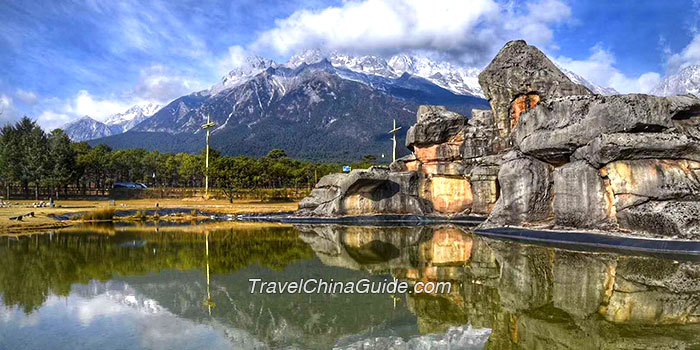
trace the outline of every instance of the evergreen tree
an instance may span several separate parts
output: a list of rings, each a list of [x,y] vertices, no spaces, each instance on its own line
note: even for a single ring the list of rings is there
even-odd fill
[[[65,187],[76,176],[76,152],[72,146],[69,137],[60,129],[56,129],[51,132],[48,138],[49,165],[48,178],[51,186],[54,188],[57,199],[58,197],[58,190]]]

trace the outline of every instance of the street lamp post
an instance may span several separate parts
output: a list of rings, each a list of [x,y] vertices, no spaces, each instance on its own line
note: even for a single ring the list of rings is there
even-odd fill
[[[208,113],[207,118],[207,123],[201,126],[202,129],[206,130],[206,144],[205,167],[205,199],[208,199],[208,190],[209,176],[208,172],[209,162],[209,150],[210,128],[214,127],[216,124],[210,121],[210,116]]]

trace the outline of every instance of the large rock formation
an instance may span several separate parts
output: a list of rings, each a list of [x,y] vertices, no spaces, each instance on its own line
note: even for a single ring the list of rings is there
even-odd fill
[[[528,45],[522,40],[508,42],[489,65],[479,75],[479,82],[494,111],[495,125],[498,131],[496,142],[504,149],[510,147],[509,135],[518,124],[522,114],[545,100],[558,97],[576,95],[590,95],[591,93],[586,87],[574,83],[562,72],[540,51],[536,47]]]
[[[346,175],[331,175],[321,180],[311,196],[300,203],[301,214],[338,215],[397,213],[428,215],[474,214],[488,216],[486,226],[527,225],[621,231],[671,237],[700,239],[700,220],[695,219],[700,211],[700,99],[691,95],[665,97],[637,94],[606,96],[594,95],[586,88],[571,81],[540,51],[521,40],[508,43],[480,75],[479,81],[493,109],[488,111],[474,110],[470,119],[439,106],[423,106],[418,110],[417,123],[407,131],[406,145],[413,153],[392,163],[390,168],[356,171]]]

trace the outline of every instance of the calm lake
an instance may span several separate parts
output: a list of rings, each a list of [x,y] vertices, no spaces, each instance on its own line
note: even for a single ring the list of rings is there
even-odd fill
[[[700,349],[700,263],[697,258],[669,257],[562,249],[491,239],[472,234],[469,228],[449,225],[408,227],[374,227],[323,225],[234,224],[226,226],[147,227],[83,227],[41,235],[0,238],[0,349],[402,349]],[[296,281],[314,278],[339,281],[390,281],[394,278],[410,283],[433,281],[449,282],[449,293],[359,294],[251,294],[251,277],[267,281]]]

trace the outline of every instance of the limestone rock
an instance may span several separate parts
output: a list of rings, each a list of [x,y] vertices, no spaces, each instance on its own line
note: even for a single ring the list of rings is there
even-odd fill
[[[578,160],[584,160],[593,166],[599,168],[611,162],[619,160],[644,159],[686,159],[700,161],[700,142],[685,135],[673,133],[616,133],[610,134],[606,133],[597,137],[586,145],[576,150],[571,157],[573,161]]]
[[[470,209],[473,201],[472,191],[470,183],[468,179],[461,177],[432,176],[430,177],[421,179],[420,186],[420,197],[429,200],[433,205],[433,209],[440,213],[459,213]]]
[[[650,199],[657,200],[700,200],[700,183],[693,169],[700,169],[700,163],[694,161],[645,159],[646,160],[636,160],[616,161],[605,166],[601,171],[609,181],[610,189],[615,197],[615,205],[619,211]]]
[[[606,133],[660,132],[675,126],[673,116],[695,109],[695,104],[686,101],[683,105],[672,99],[647,95],[632,94],[628,95],[602,96],[576,96],[559,98],[546,101],[522,116],[517,128],[513,132],[514,146],[524,153],[552,163],[563,163],[568,161],[570,155],[578,148],[587,144],[600,135]],[[696,101],[700,107],[700,98]]]
[[[473,168],[470,173],[470,178],[472,190],[473,198],[472,208],[471,212],[475,214],[489,214],[492,210],[498,198],[499,193],[498,176],[500,165],[480,165]]]
[[[330,216],[376,214],[384,213],[407,214],[425,214],[432,211],[431,204],[418,197],[419,183],[419,175],[414,172],[391,172],[387,169],[374,167],[367,170],[355,170],[347,174],[333,174],[323,177],[312,191],[311,195],[300,202],[300,215],[309,215]]]
[[[389,214],[445,215],[466,214],[489,215],[483,226],[551,224],[569,228],[609,230],[622,229],[678,237],[700,237],[695,218],[700,200],[700,98],[690,95],[663,97],[639,94],[606,96],[594,95],[586,88],[574,83],[541,52],[523,41],[511,41],[505,46],[479,76],[479,82],[492,106],[492,110],[473,110],[470,119],[439,106],[420,106],[417,113],[417,123],[407,131],[406,146],[414,152],[392,163],[388,169],[378,168],[325,176],[306,199],[301,201],[299,214],[327,216]],[[586,314],[592,311],[595,303],[586,301]],[[565,296],[558,303],[566,304]]]
[[[449,111],[443,106],[420,106],[417,115],[417,123],[408,130],[406,137],[406,146],[413,151],[414,145],[432,145],[445,142],[459,131],[467,123],[467,118],[457,113]]]
[[[452,176],[462,176],[465,172],[465,168],[464,164],[460,161],[432,161],[434,162],[425,163],[421,164],[420,171],[424,173],[429,175]]]
[[[605,182],[598,170],[582,161],[577,161],[557,168],[554,172],[554,183],[553,187],[554,197],[553,207],[556,224],[567,227],[605,229],[614,228],[616,216],[613,195],[609,192]]]
[[[528,45],[522,40],[508,42],[486,68],[479,75],[479,82],[494,111],[494,118],[500,137],[506,138],[515,126],[522,113],[538,104],[540,100],[546,101],[551,98],[573,95],[587,95],[592,93],[582,85],[575,84],[563,73],[540,51],[536,47]],[[515,102],[515,107],[510,106]]]
[[[552,213],[552,191],[551,187],[553,167],[536,159],[511,151],[504,157],[504,161],[498,173],[498,181],[500,185],[500,196],[495,204],[492,212],[485,224],[489,226],[510,225],[518,225],[528,222],[542,221],[550,217]]]
[[[472,110],[472,117],[462,132],[462,143],[460,147],[460,155],[462,159],[467,159],[487,156],[496,154],[501,152],[499,140],[498,131],[495,126],[492,111],[476,110]]]
[[[617,215],[620,227],[635,231],[641,231],[650,233],[654,235],[684,239],[691,239],[696,240],[700,239],[700,223],[698,219],[700,216],[700,202],[694,201],[651,201],[640,205],[621,210]]]
[[[696,117],[700,117],[700,98],[694,95],[690,94],[684,94],[686,95],[681,95],[666,97],[670,104],[669,108],[671,114],[675,120],[687,120]]]
[[[340,185],[348,176],[348,174],[338,173],[323,176],[319,181],[308,197],[306,197],[299,202],[299,208],[303,210],[314,210],[318,208],[322,208],[328,206],[331,202],[339,197],[341,193]]]
[[[391,163],[389,169],[394,172],[417,171],[419,168],[420,163],[418,162],[416,157],[414,153],[405,156],[397,159]]]

